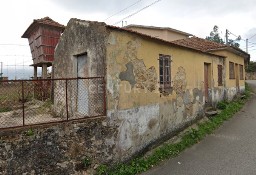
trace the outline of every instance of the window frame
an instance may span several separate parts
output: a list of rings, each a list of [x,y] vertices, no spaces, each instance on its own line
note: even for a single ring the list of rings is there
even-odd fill
[[[218,75],[218,86],[223,86],[223,65],[217,65]]]
[[[240,64],[239,67],[239,74],[240,78],[238,79],[243,80],[244,80],[244,66]]]
[[[159,54],[159,79],[160,91],[163,92],[166,90],[170,89],[172,87],[171,80],[171,56],[169,55]]]
[[[235,79],[235,63],[230,61],[229,62],[229,79]],[[231,65],[232,65],[232,66],[231,67]],[[231,68],[232,68],[232,69],[231,70]]]

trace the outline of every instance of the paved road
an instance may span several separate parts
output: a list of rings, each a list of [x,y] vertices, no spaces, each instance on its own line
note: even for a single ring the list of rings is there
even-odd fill
[[[213,134],[208,136],[201,142],[186,150],[180,155],[163,163],[159,166],[143,174],[144,175],[256,175],[256,95],[253,95],[253,97],[244,107],[241,111],[236,114],[233,118],[226,122]],[[256,81],[248,81],[249,84],[253,86],[256,93]]]

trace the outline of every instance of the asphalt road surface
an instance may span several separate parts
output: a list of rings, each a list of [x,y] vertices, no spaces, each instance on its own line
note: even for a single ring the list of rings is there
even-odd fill
[[[228,121],[224,122],[224,124],[212,134],[206,137],[204,140],[181,153],[178,157],[169,160],[143,174],[144,175],[256,175],[256,95],[253,94],[253,96],[246,104],[240,112],[236,113],[234,117]],[[247,81],[253,88],[256,93],[256,81],[250,80],[252,81]]]

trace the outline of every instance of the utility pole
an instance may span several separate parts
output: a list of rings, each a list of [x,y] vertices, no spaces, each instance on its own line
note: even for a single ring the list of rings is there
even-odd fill
[[[228,45],[228,29],[226,29],[226,36],[225,34],[226,40],[226,45]]]
[[[248,39],[246,39],[246,51],[248,54]]]

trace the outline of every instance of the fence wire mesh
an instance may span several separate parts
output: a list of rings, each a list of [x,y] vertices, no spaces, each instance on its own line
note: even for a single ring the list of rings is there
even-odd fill
[[[27,80],[5,81],[0,81],[0,128],[5,128],[18,127],[30,125],[65,121],[81,119],[91,117],[103,116],[106,112],[105,101],[105,85],[103,77],[94,77],[90,78],[57,79],[41,80]]]

